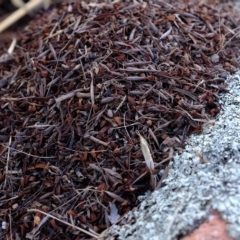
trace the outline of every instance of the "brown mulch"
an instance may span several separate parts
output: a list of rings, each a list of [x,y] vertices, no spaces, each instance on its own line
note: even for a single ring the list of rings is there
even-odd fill
[[[25,239],[85,239],[95,237],[139,203],[138,196],[161,187],[174,152],[183,147],[187,136],[192,133],[200,133],[203,124],[211,122],[221,108],[218,102],[218,93],[225,90],[224,80],[228,74],[236,71],[239,66],[240,45],[239,32],[240,17],[235,10],[233,1],[196,0],[186,1],[167,0],[137,1],[83,1],[51,7],[46,11],[42,11],[19,33],[17,43],[12,55],[7,53],[10,42],[3,41],[0,45],[0,182],[0,220],[3,224],[0,234],[0,238]],[[155,164],[152,172],[147,168],[140,145],[138,131],[148,143]]]

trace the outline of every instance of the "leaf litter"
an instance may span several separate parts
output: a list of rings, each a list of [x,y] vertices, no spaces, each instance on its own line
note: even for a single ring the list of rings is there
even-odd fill
[[[218,93],[227,90],[224,82],[229,73],[234,73],[239,67],[239,17],[234,9],[234,1],[161,1],[116,1],[79,1],[59,4],[39,13],[21,32],[11,44],[4,42],[0,44],[0,92],[1,96],[0,125],[0,147],[1,157],[0,188],[2,232],[0,237],[15,238],[40,239],[50,238],[79,239],[97,238],[99,234],[133,208],[139,204],[138,196],[163,185],[163,180],[167,177],[168,165],[175,151],[184,147],[186,137],[192,133],[200,133],[203,124],[212,123],[221,107],[218,103]],[[157,173],[164,171],[163,176]]]

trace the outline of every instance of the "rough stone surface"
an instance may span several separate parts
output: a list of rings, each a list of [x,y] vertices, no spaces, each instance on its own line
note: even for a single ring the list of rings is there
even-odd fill
[[[240,72],[239,72],[227,80],[228,83],[229,93],[220,95],[222,110],[214,124],[205,126],[201,135],[194,135],[190,137],[184,150],[175,155],[174,159],[171,163],[168,177],[165,181],[165,186],[158,190],[152,193],[150,197],[143,201],[139,207],[126,215],[119,225],[113,225],[107,233],[107,239],[129,239],[174,240],[191,232],[205,220],[212,209],[217,210],[225,221],[229,223],[228,228],[229,234],[235,239],[240,239]],[[200,160],[203,159],[204,163]]]

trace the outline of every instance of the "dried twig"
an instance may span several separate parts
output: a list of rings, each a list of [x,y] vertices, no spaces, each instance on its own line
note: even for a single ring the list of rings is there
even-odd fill
[[[22,6],[8,17],[0,23],[0,33],[2,32],[10,26],[16,22],[21,18],[33,10],[35,10],[35,9],[43,6],[44,5],[49,5],[50,3],[50,1],[48,0],[32,0]]]
[[[7,159],[5,169],[6,169],[5,172],[6,177],[5,175],[4,188],[5,188],[7,183],[9,171],[8,172],[9,166],[10,155],[11,147],[10,147],[12,143],[12,136],[9,137],[8,150]]]
[[[29,209],[26,211],[31,212],[38,212],[49,217],[50,218],[54,219],[62,223],[78,230],[83,233],[87,234],[87,235],[97,239],[99,235],[96,233],[92,231],[93,232],[87,231],[84,229],[72,224],[60,219],[60,218],[55,217],[55,216],[48,213],[42,211],[38,209]]]

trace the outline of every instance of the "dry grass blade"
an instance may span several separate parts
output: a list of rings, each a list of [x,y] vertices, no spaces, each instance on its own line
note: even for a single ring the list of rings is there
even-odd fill
[[[12,41],[12,42],[9,48],[8,47],[8,51],[7,51],[9,55],[12,55],[14,51],[17,41],[15,37]]]
[[[11,149],[12,148],[8,147],[7,159],[5,169],[5,175],[4,188],[6,187],[8,179],[9,179],[8,174],[9,176],[9,165],[10,153]],[[12,141],[12,137],[10,135],[8,146],[11,146]]]
[[[48,4],[49,6],[50,2],[49,0],[32,0],[22,6],[8,17],[0,23],[0,33],[2,32],[9,27],[15,23],[21,18],[33,10],[38,9],[36,8],[42,7],[45,3],[45,5]]]
[[[13,0],[11,1],[14,6],[18,8],[18,9],[9,16],[2,21],[1,23],[0,21],[0,33],[4,31],[8,28],[12,26],[13,24],[17,23],[19,19],[20,19],[26,15],[42,7],[47,8],[52,3],[58,3],[63,1],[61,0],[31,0],[27,3],[25,3],[21,0]],[[68,2],[70,2],[70,0],[65,0]]]
[[[150,151],[147,141],[143,138],[139,132],[137,130],[136,134],[137,133],[140,139],[140,142],[141,150],[143,154],[145,161],[146,165],[150,171],[153,171],[154,169],[154,162],[151,154]]]
[[[116,200],[120,202],[125,202],[126,200],[116,194],[113,193],[108,191],[105,191],[105,193],[106,193],[111,197]]]
[[[93,237],[97,239],[98,239],[98,236],[100,236],[96,233],[91,232],[72,224],[65,221],[59,218],[55,217],[55,216],[50,214],[37,209],[29,209],[26,211],[31,212],[38,212],[49,217],[50,218],[54,219],[62,223],[67,225],[80,231],[81,232],[82,232],[88,235],[89,236]]]

